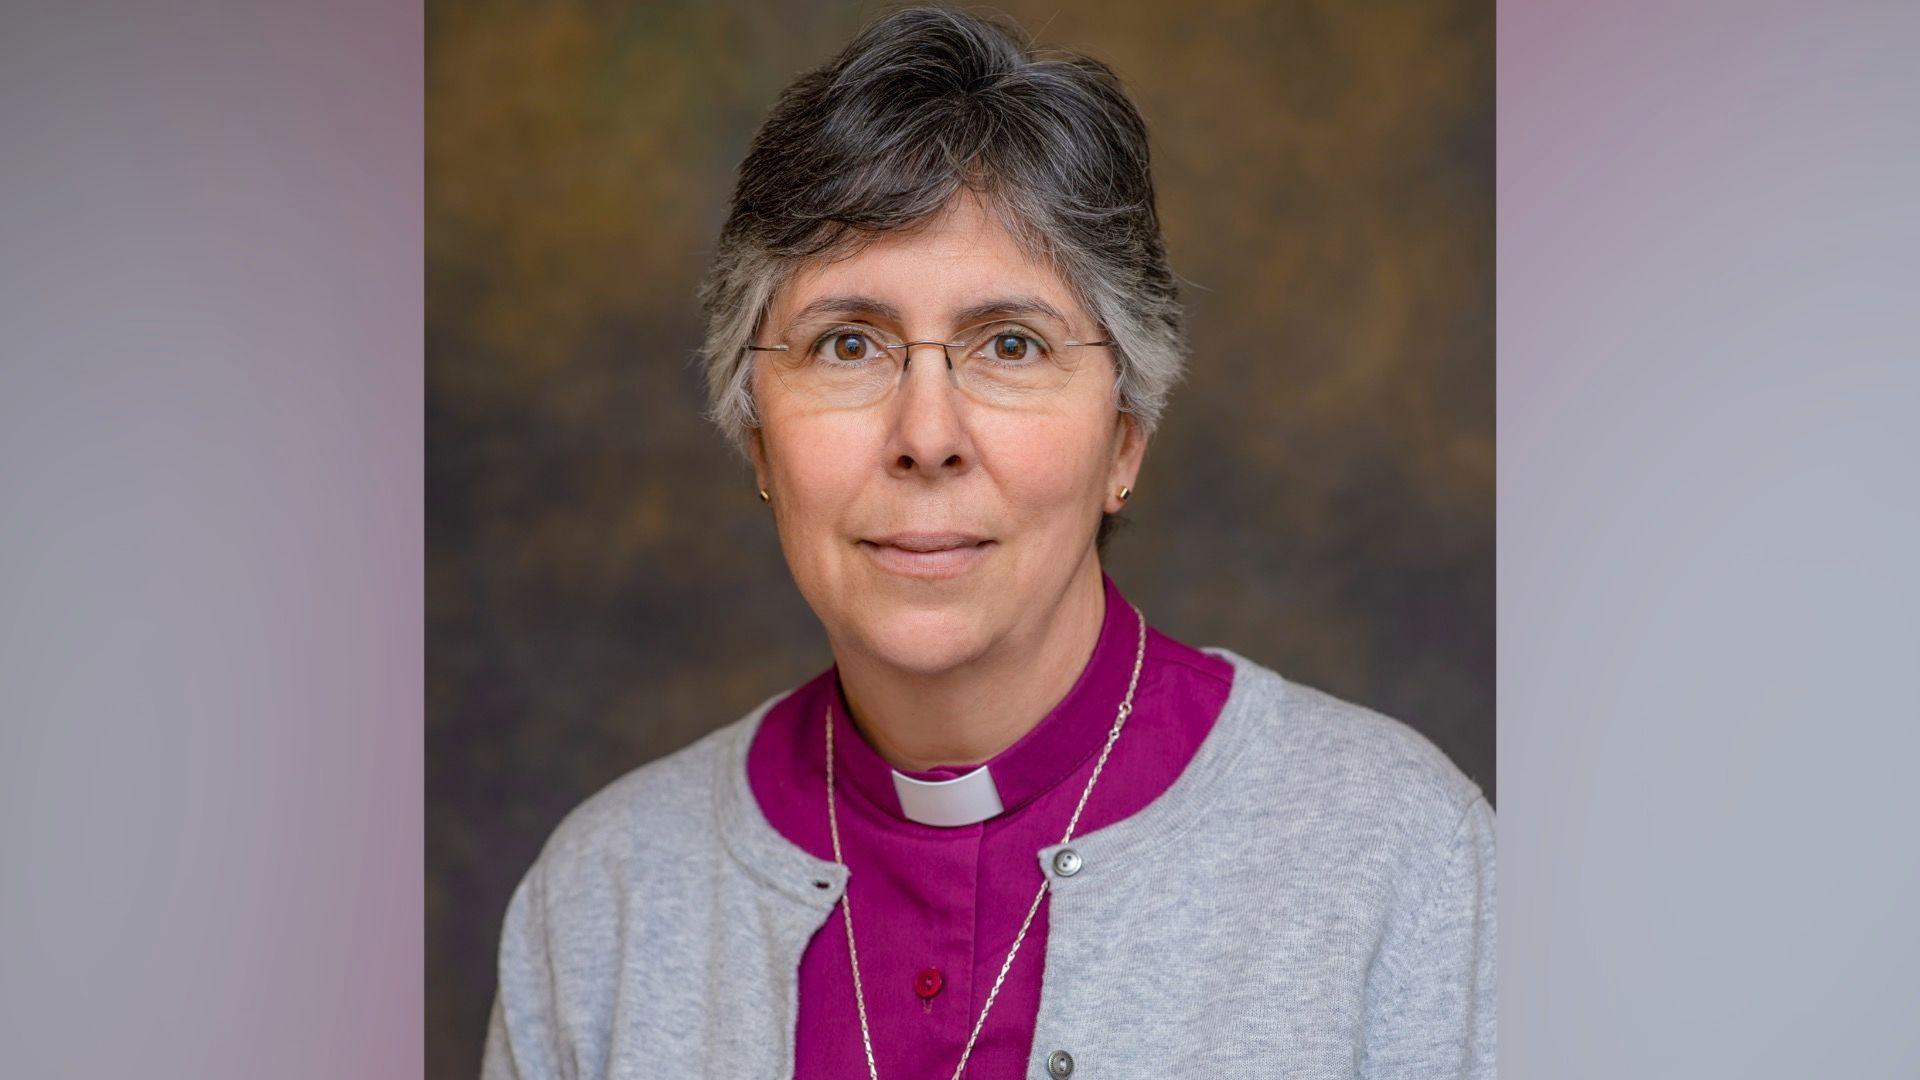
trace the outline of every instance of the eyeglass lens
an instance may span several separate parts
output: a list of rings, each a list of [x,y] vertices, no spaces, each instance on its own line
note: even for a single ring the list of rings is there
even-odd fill
[[[825,407],[858,407],[883,399],[900,381],[912,358],[927,359],[927,349],[944,348],[952,380],[965,394],[992,405],[1014,405],[1057,393],[1073,379],[1083,349],[1059,344],[1067,338],[1063,330],[1022,322],[986,322],[941,341],[906,342],[865,323],[833,322],[798,326],[784,338],[786,352],[766,353],[787,388]]]

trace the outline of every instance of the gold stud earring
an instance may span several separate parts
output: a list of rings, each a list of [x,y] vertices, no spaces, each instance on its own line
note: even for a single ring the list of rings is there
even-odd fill
[[[762,488],[759,491],[759,495],[763,502],[767,502],[770,503],[770,496],[766,489]]]
[[[1132,489],[1128,486],[1123,486],[1119,493],[1119,498],[1124,502],[1130,497]]]

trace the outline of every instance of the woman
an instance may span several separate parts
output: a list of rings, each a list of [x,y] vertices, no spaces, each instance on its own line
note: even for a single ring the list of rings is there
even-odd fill
[[[504,923],[485,1077],[1493,1076],[1493,816],[1477,787],[1410,727],[1296,683],[1224,647],[1194,648],[1156,632],[1102,569],[1100,554],[1182,362],[1182,321],[1155,214],[1144,124],[1110,72],[1092,59],[1028,51],[1006,26],[926,7],[886,16],[784,94],[745,159],[705,299],[712,416],[751,463],[796,583],[824,626],[834,666],[686,749],[627,774],[566,817],[515,891]]]

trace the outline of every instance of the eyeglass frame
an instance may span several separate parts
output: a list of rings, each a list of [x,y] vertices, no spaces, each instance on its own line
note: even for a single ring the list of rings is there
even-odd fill
[[[949,371],[954,368],[950,348],[963,347],[973,343],[964,341],[950,342],[937,339],[923,339],[890,344],[880,341],[873,341],[874,345],[890,352],[896,349],[909,350],[901,355],[899,374],[903,378],[911,362],[911,351],[913,347],[934,344],[941,346]],[[1112,339],[1093,341],[1066,340],[1045,345],[1049,349],[1063,347],[1114,347],[1117,343]],[[792,352],[790,344],[758,345],[750,343],[742,346],[742,352],[755,352],[759,351],[788,353]],[[988,320],[980,323],[974,328],[996,327],[1010,320]],[[879,328],[867,323],[850,321],[840,325],[850,326],[862,326],[879,332]]]

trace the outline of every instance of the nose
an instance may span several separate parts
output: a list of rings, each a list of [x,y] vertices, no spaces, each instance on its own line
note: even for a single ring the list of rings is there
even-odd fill
[[[900,476],[919,475],[927,477],[959,473],[969,467],[973,456],[958,389],[945,348],[937,341],[908,342],[902,349],[902,379],[894,394],[888,452],[890,470]]]

